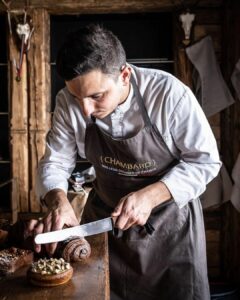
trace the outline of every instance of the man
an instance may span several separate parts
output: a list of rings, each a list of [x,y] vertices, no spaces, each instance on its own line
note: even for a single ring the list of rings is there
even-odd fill
[[[92,163],[96,172],[96,179],[85,208],[82,222],[88,222],[112,215],[115,220],[115,225],[121,233],[120,238],[109,233],[111,299],[152,300],[182,300],[209,299],[209,292],[207,276],[205,234],[201,206],[198,196],[205,190],[206,184],[216,176],[221,165],[215,140],[208,123],[192,92],[173,76],[163,71],[139,68],[126,63],[126,56],[120,41],[111,32],[96,25],[90,25],[68,36],[59,52],[57,60],[57,71],[65,79],[66,87],[58,93],[51,131],[47,135],[46,153],[40,164],[38,172],[38,193],[49,209],[47,215],[34,228],[35,234],[48,231],[60,229],[66,224],[72,226],[78,223],[67,198],[67,180],[75,166],[77,153]],[[55,249],[56,245],[52,244],[46,249],[52,253]],[[36,245],[36,250],[40,252],[40,247]]]

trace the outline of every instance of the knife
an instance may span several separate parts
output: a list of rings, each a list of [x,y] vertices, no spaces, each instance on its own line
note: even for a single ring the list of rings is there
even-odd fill
[[[38,234],[36,235],[34,240],[36,244],[44,244],[56,242],[59,242],[71,238],[69,237],[78,236],[83,237],[101,233],[113,230],[114,228],[113,218],[109,217],[107,218],[92,222],[81,225],[76,226],[55,231]]]
[[[114,236],[117,237],[121,237],[123,232],[119,229],[114,227],[114,221],[112,217],[108,217],[100,220],[76,226],[55,231],[44,233],[43,233],[36,235],[34,240],[36,244],[46,244],[55,242],[59,242],[70,238],[74,236],[78,236],[83,237],[101,233],[109,231],[112,231]],[[152,226],[150,222],[147,222],[144,226],[144,227],[148,234],[152,235],[152,234],[155,230],[153,226]]]

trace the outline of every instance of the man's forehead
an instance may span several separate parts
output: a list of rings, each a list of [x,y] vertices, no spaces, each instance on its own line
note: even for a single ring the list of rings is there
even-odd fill
[[[101,93],[105,90],[108,89],[109,85],[112,84],[113,80],[111,77],[97,70],[98,71],[92,71],[87,73],[87,74],[79,76],[69,81],[65,82],[68,89],[70,93],[76,96],[80,97],[88,97],[95,94]]]

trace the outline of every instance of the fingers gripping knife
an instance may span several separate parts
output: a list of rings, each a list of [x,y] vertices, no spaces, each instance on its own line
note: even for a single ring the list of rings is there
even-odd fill
[[[118,228],[114,228],[114,223],[113,218],[109,217],[107,218],[85,224],[59,230],[40,234],[36,235],[35,239],[35,243],[38,244],[45,244],[49,243],[58,242],[68,239],[71,237],[76,236],[84,237],[109,231],[113,231],[114,236],[120,236]],[[147,222],[144,226],[146,230],[149,234],[152,234],[154,230],[153,226],[149,223]]]

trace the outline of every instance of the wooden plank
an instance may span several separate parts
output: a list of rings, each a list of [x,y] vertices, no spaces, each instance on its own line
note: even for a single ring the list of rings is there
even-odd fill
[[[29,118],[29,127],[30,131],[45,131],[49,129],[50,125],[50,108],[51,104],[50,93],[50,46],[50,23],[49,14],[43,9],[34,9],[31,14],[32,21],[34,25],[34,32],[31,39],[31,46],[27,56],[29,81],[29,94],[30,98],[29,109],[30,113]]]
[[[192,65],[187,57],[184,47],[179,47],[178,52],[178,62],[177,64],[179,69],[178,72],[178,78],[185,84],[192,89],[193,88],[192,75]]]
[[[51,0],[30,0],[29,3],[29,7],[34,8],[45,8],[52,13],[60,13],[64,14],[69,13],[78,13],[79,11],[87,13],[104,12],[122,12],[145,11],[168,10],[184,10],[181,0],[162,0],[161,1],[155,0],[150,1],[148,0],[124,0],[120,1],[116,0],[88,0],[84,1],[72,0],[63,0],[59,1]],[[198,7],[214,7],[214,8],[222,6],[223,0],[202,0],[198,2]],[[11,8],[14,9],[24,9],[26,2],[25,0],[19,0],[17,1],[12,1]],[[196,2],[196,0],[183,1],[185,5],[191,8]],[[6,9],[2,2],[0,2],[0,11]]]
[[[216,140],[220,140],[221,133],[221,129],[220,126],[211,126],[212,130]]]
[[[207,256],[208,266],[211,267],[219,267],[220,265],[220,250],[219,243],[213,242],[208,242],[207,245]]]
[[[40,204],[39,199],[37,199],[35,191],[36,187],[36,175],[38,163],[40,159],[43,155],[45,150],[45,142],[46,132],[44,131],[30,131],[29,136],[29,149],[28,147],[29,155],[29,159],[30,163],[29,170],[29,211],[32,212],[41,212],[43,208]]]
[[[11,199],[11,214],[12,212],[11,223],[13,224],[17,221],[18,217],[18,201],[17,201],[19,193],[19,187],[17,179],[13,178],[12,181]]]
[[[30,212],[37,212],[41,211],[41,207],[35,193],[35,184],[36,170],[40,159],[43,155],[45,150],[45,137],[50,125],[50,101],[51,103],[50,94],[50,45],[50,22],[48,13],[43,9],[36,9],[31,11],[31,17],[35,29],[31,41],[31,47],[28,53],[28,72],[29,80],[28,84],[29,88],[29,129],[30,145],[29,149],[30,161],[30,180],[29,184],[30,190]]]
[[[17,201],[20,211],[28,211],[29,208],[28,203],[28,163],[29,165],[28,156],[28,106],[27,83],[27,75],[26,58],[24,54],[23,59],[21,77],[21,81],[16,81],[16,72],[15,61],[18,62],[20,53],[19,54],[19,50],[11,37],[9,37],[9,48],[10,68],[10,72],[9,76],[10,80],[10,97],[11,109],[10,116],[11,114],[10,123],[10,134],[12,154],[12,177],[15,178],[18,185],[18,198],[14,200]]]
[[[225,206],[224,224],[222,250],[224,254],[223,259],[224,272],[227,278],[238,283],[240,286],[240,258],[239,254],[240,244],[240,214],[234,209],[230,203]],[[240,30],[240,2],[237,0],[233,0],[227,2],[223,21],[223,45],[228,45],[223,48],[223,63],[222,67],[224,79],[228,83],[230,88],[231,88],[230,78],[235,65],[240,56],[240,41],[238,37]],[[238,100],[236,100],[235,104],[228,108],[222,113],[221,124],[224,129],[222,132],[222,158],[228,170],[231,171],[234,164],[240,151],[240,104]],[[235,96],[233,89],[232,91]]]
[[[11,276],[0,279],[0,299],[17,300],[21,300],[25,299],[32,300],[41,300],[43,299],[48,300],[63,299],[82,300],[110,300],[109,277],[109,265],[108,244],[107,233],[102,234],[96,235],[88,238],[92,250],[91,255],[86,261],[76,263],[72,263],[74,271],[72,279],[66,284],[55,287],[43,287],[41,288],[32,286],[26,279],[26,271],[28,267],[25,267],[17,271]]]
[[[13,163],[12,164],[12,175],[15,179],[17,183],[18,194],[17,198],[11,200],[13,201],[17,201],[17,206],[20,212],[27,212],[29,209],[28,196],[29,186],[28,161],[28,135],[26,132],[20,133],[22,132],[17,132],[11,131],[12,158]]]
[[[208,122],[209,120],[210,125],[215,126],[220,126],[220,113],[218,113],[210,117],[208,117]]]
[[[211,279],[219,277],[222,271],[221,266],[221,244],[220,237],[221,233],[220,230],[206,230],[206,236],[207,254],[208,274]]]
[[[20,53],[13,42],[12,38],[9,39],[10,65],[11,65],[10,72],[10,96],[11,110],[10,115],[11,113],[11,118],[10,122],[12,131],[17,132],[26,133],[28,126],[28,112],[27,105],[28,107],[27,88],[27,75],[26,60],[26,56],[23,57],[22,70],[21,81],[18,82],[16,79],[16,74],[15,61],[18,62]]]
[[[184,34],[179,19],[178,13],[174,13],[173,18],[173,26],[174,38],[173,36],[174,43],[173,47],[174,51],[174,72],[176,77],[178,78],[192,89],[193,88],[192,73],[192,65],[190,61],[187,57],[185,50],[186,45],[183,44]]]
[[[222,19],[222,9],[214,8],[208,8],[207,10],[205,9],[196,9],[194,10],[195,18],[195,23],[197,24],[208,25],[212,24],[214,25],[218,24],[221,25]]]
[[[207,209],[203,211],[204,215],[204,219],[205,225],[206,230],[221,230],[222,224],[222,212],[216,209],[211,210]]]
[[[206,238],[208,242],[212,242],[219,243],[220,241],[220,230],[206,230]]]

